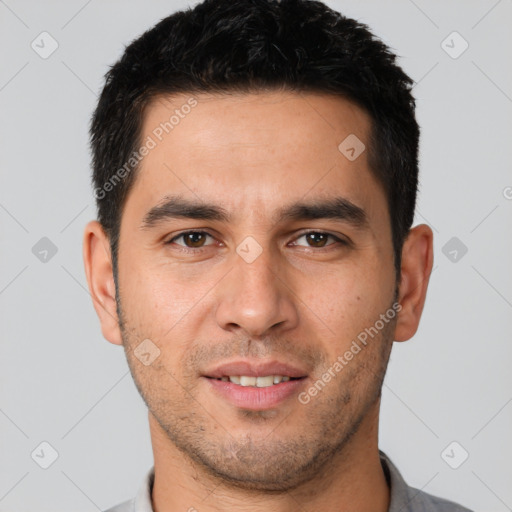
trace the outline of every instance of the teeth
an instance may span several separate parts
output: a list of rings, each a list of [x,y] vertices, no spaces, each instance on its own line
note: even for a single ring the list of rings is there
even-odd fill
[[[246,386],[261,387],[268,387],[282,382],[286,382],[290,380],[289,376],[270,375],[268,376],[262,376],[258,377],[250,376],[236,376],[222,377],[221,380],[225,381],[229,381],[236,384],[246,387]]]
[[[274,377],[272,376],[266,376],[264,377],[257,377],[256,380],[256,386],[259,387],[266,387],[271,386],[275,383],[273,383]]]
[[[257,379],[256,377],[246,376],[240,376],[240,385],[243,386],[255,386],[256,384]]]

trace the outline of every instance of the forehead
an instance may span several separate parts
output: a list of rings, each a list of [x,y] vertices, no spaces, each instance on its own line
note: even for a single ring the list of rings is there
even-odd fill
[[[338,96],[311,93],[281,92],[259,92],[247,94],[185,94],[156,97],[145,110],[140,141],[152,147],[139,163],[139,171],[128,200],[139,206],[153,206],[161,202],[165,196],[179,194],[210,203],[222,203],[226,209],[252,216],[274,216],[280,206],[292,199],[323,197],[330,194],[343,195],[354,203],[374,210],[385,199],[381,189],[369,171],[366,150],[371,127],[370,116],[353,103]]]
[[[304,158],[307,154],[330,146],[329,155],[337,154],[340,138],[350,134],[356,135],[361,139],[368,139],[371,123],[369,115],[362,109],[350,101],[339,96],[311,93],[287,92],[283,91],[209,95],[203,93],[198,95],[184,94],[173,96],[158,96],[151,101],[146,108],[142,128],[143,135],[152,137],[159,143],[171,144],[186,141],[188,148],[197,147],[203,150],[220,150],[228,148],[232,151],[237,146],[244,150],[254,147],[254,155],[264,157],[263,149],[284,150],[292,148],[299,158]]]

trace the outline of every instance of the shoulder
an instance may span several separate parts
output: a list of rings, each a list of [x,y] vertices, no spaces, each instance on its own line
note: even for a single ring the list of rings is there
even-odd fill
[[[390,501],[389,512],[472,512],[472,511],[452,501],[428,493],[416,488],[410,486],[406,483],[399,470],[385,453],[379,450],[380,458],[383,469],[390,488]]]
[[[459,504],[454,502],[425,492],[412,487],[409,487],[408,491],[409,503],[411,511],[426,512],[474,512],[467,508],[466,508]]]
[[[154,465],[146,473],[141,483],[136,496],[129,500],[121,503],[102,512],[153,512],[151,497],[152,490],[154,479]]]
[[[134,500],[132,499],[121,503],[109,509],[104,511],[105,512],[133,512],[134,510]]]

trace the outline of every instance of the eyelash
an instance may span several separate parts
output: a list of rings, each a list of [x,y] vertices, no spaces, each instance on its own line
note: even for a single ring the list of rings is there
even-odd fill
[[[321,235],[325,235],[333,238],[337,242],[344,246],[348,246],[350,244],[348,242],[336,236],[331,233],[322,231],[314,230],[309,230],[298,235],[297,239],[312,233]],[[183,237],[189,234],[204,234],[214,238],[211,234],[205,231],[195,230],[190,230],[181,233],[172,238],[165,243],[165,245],[170,245],[178,239]],[[187,253],[196,253],[204,251],[208,246],[194,248],[178,245],[180,251]],[[329,250],[328,248],[333,245],[337,245],[334,242],[324,247],[315,248],[310,246],[309,249],[316,249],[321,252],[322,251]]]

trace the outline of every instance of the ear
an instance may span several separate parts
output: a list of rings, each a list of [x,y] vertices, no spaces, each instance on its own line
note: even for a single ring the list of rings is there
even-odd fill
[[[411,338],[416,332],[418,328],[425,301],[427,289],[433,263],[433,233],[429,226],[422,224],[410,230],[407,238],[404,243],[402,251],[401,274],[399,289],[399,302],[402,307],[399,313],[395,331],[395,341],[405,341]]]
[[[93,301],[93,305],[100,320],[103,336],[113,344],[122,345],[122,338],[117,317],[114,278],[109,240],[102,227],[98,221],[91,221],[86,226],[83,241],[83,256],[85,269],[89,290]]]

